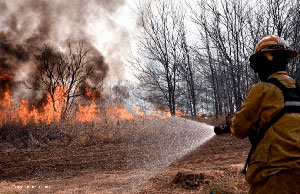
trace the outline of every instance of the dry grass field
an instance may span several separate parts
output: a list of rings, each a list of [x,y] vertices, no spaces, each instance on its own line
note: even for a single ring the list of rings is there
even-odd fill
[[[213,137],[213,130],[212,126],[186,119],[174,117],[176,118],[146,120],[142,121],[110,121],[98,123],[94,122],[75,124],[59,123],[48,125],[43,124],[22,126],[10,125],[3,126],[0,130],[0,193],[114,193],[244,193],[249,189],[240,171],[244,162],[249,146],[247,140],[239,140],[228,134]]]

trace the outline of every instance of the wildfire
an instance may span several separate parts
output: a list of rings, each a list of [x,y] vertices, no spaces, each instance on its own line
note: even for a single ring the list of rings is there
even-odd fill
[[[125,108],[121,107],[110,107],[107,113],[108,116],[112,119],[119,119],[117,118],[124,120],[131,120],[135,119],[135,118],[132,113],[129,113]]]
[[[135,110],[135,114],[139,117],[145,117],[146,115],[142,112],[140,110],[136,105]]]
[[[170,111],[162,111],[155,109],[154,114],[154,116],[160,119],[165,119],[171,117],[171,115]]]
[[[97,96],[97,91],[94,91],[88,87],[86,87],[85,90],[86,90],[86,94],[85,94],[87,98],[91,101],[95,102],[95,101],[99,100],[99,96]],[[99,93],[101,92],[100,90]]]
[[[184,115],[180,110],[176,110],[175,115],[179,117],[185,116]]]
[[[99,122],[100,118],[96,116],[98,112],[97,105],[93,102],[88,106],[86,106],[78,105],[78,112],[76,112],[76,120],[80,122],[88,122],[98,120]]]
[[[47,103],[39,110],[35,107],[30,107],[28,101],[24,99],[21,99],[19,106],[12,101],[12,97],[11,90],[8,88],[4,93],[3,97],[0,102],[2,110],[2,112],[0,115],[2,124],[9,122],[13,122],[20,123],[25,125],[31,122],[37,123],[42,122],[48,123],[48,124],[52,122],[59,121],[61,118],[65,102],[65,93],[66,89],[62,87],[58,87],[55,91],[53,97],[53,103],[50,94],[47,94]]]
[[[13,75],[8,73],[0,72],[0,80],[11,80],[13,77]]]
[[[9,83],[9,80],[13,78],[11,74],[0,74],[0,81],[5,83],[0,91],[0,125],[11,122],[27,125],[29,123],[48,123],[57,122],[61,120],[65,109],[66,101],[66,88],[61,86],[57,87],[53,95],[47,94],[46,101],[42,106],[38,108],[32,105],[30,105],[29,101],[25,99],[21,99],[19,103],[15,103],[12,99],[12,94]],[[113,106],[109,107],[106,113],[101,113],[97,104],[96,103],[97,97],[95,93],[90,89],[86,89],[86,95],[89,101],[88,105],[84,105],[78,104],[77,108],[73,122],[80,122],[101,121],[101,116],[105,116],[113,120],[139,120],[142,118],[155,118],[164,119],[170,117],[171,115],[168,111],[164,111],[154,110],[154,114],[148,116],[144,113],[140,111],[139,107],[135,107],[135,115],[129,112],[123,107],[119,107]],[[178,117],[183,115],[179,110],[175,112]]]
[[[66,89],[63,87],[58,87],[55,91],[52,99],[50,95],[51,94],[47,94],[47,103],[43,105],[43,107],[38,109],[34,107],[30,107],[29,102],[23,98],[20,102],[18,107],[12,100],[12,94],[9,88],[2,94],[2,98],[0,101],[2,112],[0,113],[1,123],[2,124],[9,122],[14,122],[19,123],[25,125],[31,122],[38,123],[42,122],[46,123],[57,122],[61,120],[63,111],[64,109],[66,96],[65,95]],[[100,114],[98,107],[94,101],[91,101],[88,105],[84,106],[79,104],[77,112],[75,113],[75,117],[74,122],[81,122],[100,121],[99,112]],[[112,119],[131,120],[135,119],[135,116],[122,107],[110,107],[106,114],[106,115]],[[94,97],[90,95],[91,99],[95,99]]]
[[[12,119],[10,119],[12,115],[13,114],[9,114],[13,112],[14,108],[14,107],[11,100],[11,94],[10,90],[8,90],[4,92],[1,96],[2,96],[1,103],[1,107],[2,111],[0,113],[1,120],[1,124],[8,122]]]

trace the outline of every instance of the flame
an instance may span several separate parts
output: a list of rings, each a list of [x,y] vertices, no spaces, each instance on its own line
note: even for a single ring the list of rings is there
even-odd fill
[[[2,72],[0,72],[0,80],[12,80],[13,79],[13,75],[8,73]]]
[[[59,86],[55,91],[53,97],[54,95],[54,103],[52,102],[51,95],[49,94],[47,94],[47,103],[44,107],[43,105],[43,110],[40,115],[35,118],[36,121],[50,123],[56,121],[60,121],[62,114],[63,111],[65,106],[65,102],[66,96],[65,97],[66,88],[62,86]]]
[[[13,113],[15,108],[11,98],[12,94],[11,93],[9,81],[13,79],[13,75],[8,73],[3,73],[5,72],[0,71],[0,87],[2,87],[0,90],[0,120],[1,124],[7,123],[8,122],[12,120],[14,115]]]
[[[165,119],[171,117],[171,115],[170,111],[163,111],[155,109],[154,110],[154,117],[156,117],[160,119]]]
[[[97,117],[98,109],[97,111],[97,106],[93,101],[91,104],[87,106],[83,106],[79,104],[78,107],[78,112],[76,112],[76,120],[80,122],[88,122],[92,121],[99,120],[99,117]]]
[[[144,113],[140,111],[139,107],[135,106],[135,112],[136,116],[141,117],[145,117],[146,115]]]
[[[99,95],[98,97],[96,91],[94,91],[88,87],[86,87],[85,90],[86,90],[86,94],[85,94],[87,98],[91,101],[95,101],[99,100]],[[99,93],[101,92],[100,90]]]
[[[204,113],[200,112],[197,114],[197,117],[204,117]]]
[[[165,119],[171,117],[171,115],[170,110],[166,110],[164,111],[156,109],[154,109],[154,117],[156,117],[160,119]],[[184,115],[180,110],[176,110],[175,112],[175,116],[180,117],[184,116]]]
[[[57,122],[61,120],[66,104],[66,88],[62,86],[57,87],[52,97],[49,93],[46,96],[46,103],[42,107],[38,108],[30,105],[29,101],[25,99],[21,99],[19,103],[15,103],[12,99],[12,94],[9,83],[13,76],[9,74],[0,74],[0,81],[4,82],[2,92],[0,89],[0,125],[10,122],[20,123],[21,124],[26,125],[31,122],[36,123],[48,123]],[[98,97],[95,91],[93,91],[87,87],[86,91],[86,95],[89,100],[89,104],[85,105],[77,104],[77,110],[74,115],[74,119],[70,122],[80,122],[101,121],[100,114],[101,113],[96,103]],[[165,119],[171,116],[170,111],[162,111],[154,109],[154,114],[149,116],[144,113],[136,106],[135,108],[135,115],[129,112],[123,107],[111,106],[105,114],[108,117],[113,120],[119,119],[124,120],[139,120],[142,118],[152,119],[154,118]],[[176,114],[178,117],[183,115],[181,111],[177,109]]]
[[[2,110],[0,113],[1,123],[2,124],[9,122],[12,118],[11,117],[14,110],[14,104],[12,103],[11,96],[11,92],[10,90],[6,90],[2,95],[1,104],[1,106],[0,106]],[[6,85],[5,88],[8,88],[8,85]]]
[[[20,106],[18,110],[17,111],[17,115],[20,116],[16,119],[20,119],[19,120],[23,125],[25,125],[29,122],[30,116],[31,115],[32,115],[28,108],[28,102],[26,100],[22,99],[20,103]]]
[[[110,107],[107,113],[108,116],[112,119],[119,119],[117,118],[124,120],[134,120],[135,118],[132,113],[128,112],[125,108],[121,107],[116,107],[112,106],[114,107]]]
[[[65,93],[66,89],[63,87],[58,87],[55,91],[53,96],[54,104],[50,95],[51,94],[47,94],[47,103],[43,106],[41,110],[37,110],[37,108],[33,107],[29,107],[28,101],[22,98],[18,107],[12,100],[12,95],[11,91],[9,87],[6,88],[8,89],[4,92],[3,97],[0,101],[1,107],[3,110],[0,115],[1,124],[7,123],[9,121],[20,123],[25,125],[32,121],[36,123],[41,122],[49,123],[61,120],[62,111],[64,110],[65,102]]]
[[[175,114],[177,117],[181,117],[185,115],[179,110],[176,110]]]

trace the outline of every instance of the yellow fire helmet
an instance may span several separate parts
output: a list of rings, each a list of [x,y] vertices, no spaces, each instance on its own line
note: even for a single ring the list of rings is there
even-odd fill
[[[273,51],[277,51],[288,52],[288,58],[291,59],[295,58],[298,54],[298,52],[289,48],[288,44],[281,38],[275,35],[269,35],[262,38],[255,47],[254,52],[251,56],[250,58],[254,58],[254,57],[262,54],[266,52]]]

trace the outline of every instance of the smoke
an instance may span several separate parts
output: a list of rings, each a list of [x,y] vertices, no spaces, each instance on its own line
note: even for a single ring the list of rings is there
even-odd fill
[[[118,44],[128,43],[128,34],[113,21],[111,17],[117,10],[125,4],[125,0],[55,0],[5,0],[0,2],[0,10],[1,14],[0,23],[0,84],[12,88],[13,92],[18,96],[26,96],[28,92],[20,83],[24,82],[27,78],[29,72],[32,71],[34,64],[33,60],[38,48],[44,45],[55,45],[64,49],[69,42],[83,42],[93,49],[92,53],[93,63],[96,70],[89,82],[96,86],[96,82],[105,78],[109,69],[105,58],[101,52],[94,47],[93,43],[98,35],[92,34],[88,31],[89,27],[95,23],[103,22],[108,25],[110,30],[113,29],[116,37],[120,37]],[[113,57],[114,63],[122,64],[118,59],[118,49],[110,49],[110,53]],[[112,47],[117,48],[116,44]]]

